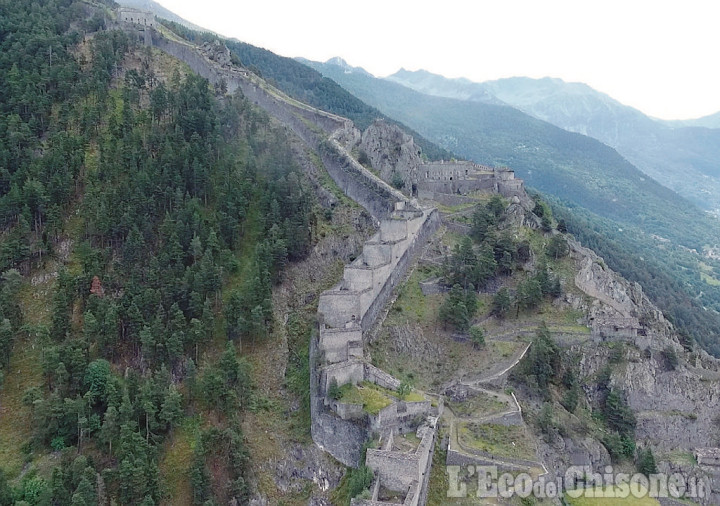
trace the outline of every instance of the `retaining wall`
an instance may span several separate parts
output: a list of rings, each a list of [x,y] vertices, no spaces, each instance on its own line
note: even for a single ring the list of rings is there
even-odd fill
[[[320,385],[320,372],[314,363],[318,353],[318,337],[315,333],[311,339],[310,346],[310,361],[311,426],[311,435],[314,442],[322,449],[326,451],[346,466],[356,467],[361,457],[363,446],[369,435],[365,427],[350,420],[344,420],[326,409],[324,392]]]
[[[379,411],[377,415],[370,417],[370,427],[373,432],[382,433],[389,430],[396,430],[399,432],[405,432],[416,429],[419,424],[417,419],[420,417],[424,418],[431,410],[431,401],[423,401],[411,402],[399,401],[388,406]]]

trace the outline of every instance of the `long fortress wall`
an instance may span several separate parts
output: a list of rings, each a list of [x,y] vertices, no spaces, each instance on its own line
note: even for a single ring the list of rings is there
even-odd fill
[[[149,30],[152,45],[183,61],[195,72],[214,84],[224,82],[230,94],[240,90],[246,98],[292,129],[308,146],[319,153],[323,163],[330,175],[346,195],[360,204],[378,220],[385,218],[394,212],[398,201],[405,200],[402,194],[363,167],[352,158],[332,134],[354,128],[352,121],[301,103],[285,95],[245,69],[232,66],[222,66],[208,58],[196,47],[185,42],[169,39],[155,29]]]
[[[431,414],[430,402],[399,402],[386,408],[373,420],[358,419],[358,406],[346,405],[334,412],[326,395],[329,384],[334,380],[339,384],[370,381],[387,388],[396,389],[400,381],[364,361],[363,335],[373,324],[412,262],[427,240],[440,226],[440,216],[436,209],[419,209],[416,204],[358,163],[347,151],[340,141],[345,133],[355,131],[352,122],[293,100],[244,69],[212,60],[195,46],[165,37],[155,29],[145,27],[139,32],[145,44],[154,46],[183,61],[195,72],[215,84],[223,83],[231,94],[239,89],[246,98],[286,125],[313,150],[319,154],[326,169],[345,194],[368,210],[379,222],[379,231],[365,244],[361,255],[345,269],[343,279],[333,288],[320,295],[318,328],[310,343],[311,434],[315,443],[346,465],[356,467],[360,462],[363,446],[371,432],[407,429],[408,419]],[[384,479],[406,491],[405,503],[411,505],[424,504],[436,429],[435,421],[428,428],[416,455],[398,468],[385,473]],[[391,450],[378,459],[376,472],[398,458]],[[382,480],[376,474],[375,499]],[[406,480],[397,480],[402,475],[408,475]]]
[[[380,231],[365,243],[362,254],[351,264],[346,266],[342,280],[334,287],[321,294],[318,307],[319,319],[318,325],[319,331],[313,342],[312,355],[317,366],[313,368],[311,391],[312,411],[312,437],[317,444],[346,465],[355,466],[359,463],[363,444],[372,432],[383,428],[400,426],[407,421],[402,413],[383,413],[385,421],[376,426],[351,420],[344,420],[336,414],[329,411],[326,405],[326,393],[333,380],[339,385],[350,383],[356,384],[366,379],[387,388],[396,388],[399,382],[390,375],[364,362],[362,350],[363,332],[371,327],[380,311],[388,302],[394,289],[405,274],[413,258],[417,255],[429,236],[437,230],[440,224],[440,214],[434,209],[424,211],[396,212],[396,217],[381,221]],[[421,411],[427,411],[426,405]]]

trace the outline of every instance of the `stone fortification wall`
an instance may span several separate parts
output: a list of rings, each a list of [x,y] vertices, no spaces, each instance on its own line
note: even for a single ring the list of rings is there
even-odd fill
[[[384,219],[391,215],[394,210],[398,201],[405,198],[386,183],[363,167],[349,155],[339,142],[333,139],[321,145],[320,153],[327,169],[333,179],[347,196],[359,203],[378,219]]]
[[[320,350],[324,356],[324,360],[330,364],[349,360],[353,358],[362,358],[362,329],[358,323],[344,328],[324,328],[322,331],[321,345]]]
[[[364,419],[365,415],[364,409],[362,404],[347,403],[335,402],[332,407],[333,411],[343,420],[360,420]]]
[[[410,261],[429,236],[439,228],[440,218],[436,210],[432,209],[423,213],[417,213],[409,219],[389,219],[381,222],[380,231],[367,242],[361,255],[350,265],[345,268],[343,279],[338,285],[320,295],[318,310],[321,316],[321,324],[333,328],[345,328],[347,324],[353,324],[359,322],[363,330],[367,330],[389,298],[392,291],[404,274]]]
[[[420,471],[420,460],[418,455],[391,451],[372,449],[368,449],[366,455],[366,465],[372,469],[375,473],[382,486],[390,490],[398,492],[406,492],[413,481],[417,481]]]
[[[212,60],[195,46],[185,42],[169,39],[156,30],[152,30],[152,45],[183,61],[196,73],[205,78],[213,85],[224,82],[230,94],[239,90],[251,101],[288,125],[305,141],[315,146],[319,141],[316,134],[302,121],[304,119],[320,127],[328,134],[351,125],[350,120],[311,107],[293,100],[242,67],[222,65]]]
[[[378,295],[368,309],[363,319],[363,328],[368,330],[382,309],[389,300],[393,290],[403,278],[413,258],[417,255],[428,240],[438,229],[441,223],[440,215],[434,208],[426,217],[424,223],[417,223],[418,228],[412,231],[412,235],[407,239],[407,243],[403,249],[399,246],[393,249],[393,253],[397,262],[390,275],[385,281]]]
[[[448,206],[454,206],[466,204],[475,204],[478,199],[468,196],[437,192],[428,190],[420,189],[417,194],[418,199],[423,200],[430,200]]]
[[[340,385],[378,379],[382,386],[396,388],[400,383],[389,375],[380,375],[375,368],[366,368],[361,372],[359,362],[351,359],[361,356],[361,350],[357,347],[358,324],[363,331],[369,330],[380,311],[387,303],[393,291],[406,272],[412,260],[430,235],[436,231],[440,222],[439,213],[435,209],[419,214],[415,212],[410,219],[392,219],[381,222],[380,231],[368,241],[368,259],[364,251],[351,265],[346,267],[343,279],[336,287],[322,293],[319,300],[319,348],[325,355],[324,360],[328,365],[322,367],[320,385],[325,393],[334,379]],[[375,268],[367,264],[379,264]],[[340,361],[345,357],[346,362]]]
[[[400,387],[401,382],[388,373],[370,364],[365,363],[365,378],[369,381],[389,390],[396,390]]]
[[[417,451],[420,456],[420,468],[423,473],[420,478],[417,497],[415,504],[423,505],[427,503],[428,485],[430,477],[433,458],[436,444],[437,432],[437,426],[429,427],[424,433],[420,444]]]
[[[322,449],[326,451],[346,466],[356,467],[361,457],[363,445],[369,436],[367,429],[364,425],[356,423],[351,419],[344,420],[335,414],[327,410],[325,406],[325,393],[320,384],[320,372],[313,362],[318,355],[318,335],[313,335],[310,345],[310,354],[311,366],[310,370],[311,418],[311,435],[314,442]]]
[[[346,195],[360,204],[378,220],[388,217],[395,211],[398,202],[404,202],[405,197],[354,160],[336,138],[342,138],[355,130],[350,120],[308,106],[288,97],[245,69],[235,66],[222,65],[212,60],[191,44],[167,38],[156,30],[151,30],[151,38],[146,42],[185,62],[190,68],[213,84],[225,83],[229,94],[240,90],[246,98],[292,129],[307,145],[318,152],[329,174]],[[318,132],[313,126],[321,128],[322,132]],[[329,134],[332,138],[326,139]]]
[[[126,7],[120,7],[118,10],[118,18],[121,22],[139,25],[145,27],[156,27],[156,19],[154,13]]]
[[[383,487],[392,491],[407,493],[402,504],[414,506],[425,504],[427,497],[427,491],[435,445],[437,432],[434,420],[431,426],[423,426],[418,431],[418,436],[422,439],[414,452],[401,452],[392,450],[392,431],[388,433],[389,437],[382,449],[368,449],[366,455],[366,465],[372,469],[375,475],[375,488],[379,484]],[[373,501],[352,500],[351,504],[355,506],[384,505],[391,503],[377,502],[377,495],[373,493]]]
[[[527,472],[527,466],[523,465],[515,465],[505,461],[508,459],[496,460],[490,456],[486,457],[482,456],[473,456],[461,453],[451,448],[447,448],[447,454],[446,465],[451,466],[459,466],[463,467],[468,465],[491,466],[497,466],[498,470],[504,472],[522,471]]]
[[[377,415],[370,417],[370,427],[373,433],[383,433],[389,430],[396,430],[399,432],[406,432],[418,426],[418,419],[423,419],[427,414],[431,412],[431,402],[427,401],[407,402],[402,401],[391,404],[379,411]]]
[[[479,191],[498,193],[506,198],[519,197],[525,197],[523,180],[515,179],[513,171],[505,169],[492,168],[464,161],[458,162],[436,162],[424,164],[418,167],[417,171],[418,177],[415,183],[419,198],[431,198],[437,195],[447,194],[454,195],[464,195],[472,192]]]

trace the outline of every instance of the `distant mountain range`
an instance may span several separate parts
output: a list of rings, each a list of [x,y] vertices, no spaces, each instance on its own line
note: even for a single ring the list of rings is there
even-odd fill
[[[677,232],[678,219],[683,222],[683,238],[676,242],[689,247],[700,247],[709,233],[697,228],[693,233],[694,239],[688,243],[687,234],[695,227],[698,211],[686,201],[639,170],[612,148],[588,136],[567,131],[507,105],[434,96],[418,92],[390,80],[378,78],[333,60],[325,63],[307,62],[312,67],[335,81],[365,102],[416,130],[424,136],[461,156],[486,164],[511,167],[532,187],[588,209],[596,214],[664,236],[670,231]]]
[[[464,79],[450,79],[422,70],[413,72],[402,69],[386,79],[429,95],[493,104],[503,103],[563,129],[592,137],[612,147],[648,175],[694,202],[704,209],[720,212],[720,128],[720,113],[695,120],[679,121],[666,121],[656,120],[582,83],[570,83],[554,78],[535,79],[520,77],[477,83]]]

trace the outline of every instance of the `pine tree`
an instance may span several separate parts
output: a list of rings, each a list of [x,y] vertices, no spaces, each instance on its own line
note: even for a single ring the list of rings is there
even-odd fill
[[[639,449],[637,452],[636,466],[638,471],[639,472],[649,477],[652,474],[656,474],[658,471],[656,463],[652,450],[649,446],[643,449]]]
[[[100,437],[103,442],[108,445],[109,452],[112,456],[112,446],[113,440],[117,438],[119,434],[119,429],[118,420],[119,416],[115,406],[109,406],[105,412],[103,424],[101,428]]]
[[[493,296],[492,309],[492,314],[500,318],[504,318],[507,314],[511,307],[512,303],[509,292],[507,288],[503,287]]]
[[[162,405],[160,413],[160,419],[166,424],[168,428],[171,428],[174,424],[182,415],[182,395],[175,387],[171,385],[166,392]]]

